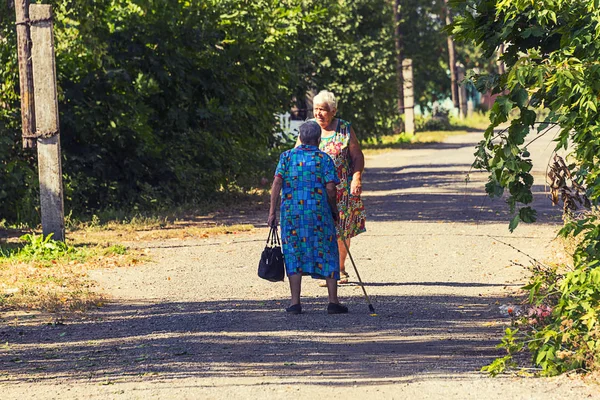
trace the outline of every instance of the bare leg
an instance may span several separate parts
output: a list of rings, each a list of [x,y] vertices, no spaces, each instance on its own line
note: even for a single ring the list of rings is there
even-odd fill
[[[326,278],[326,282],[328,290],[328,294],[329,302],[332,303],[338,304],[339,302],[337,295],[337,282],[335,279],[331,278]]]
[[[346,280],[343,276],[344,271],[345,273],[345,263],[347,256],[348,252],[345,245],[343,240],[338,240],[339,255],[340,267],[340,275],[341,273],[340,279],[343,283],[347,283],[347,278]],[[347,240],[346,238],[346,244],[349,250],[351,241],[349,237]]]
[[[300,300],[301,286],[302,275],[300,274],[293,274],[295,275],[288,276],[290,286],[291,294],[291,301],[290,305],[293,305],[300,304]]]

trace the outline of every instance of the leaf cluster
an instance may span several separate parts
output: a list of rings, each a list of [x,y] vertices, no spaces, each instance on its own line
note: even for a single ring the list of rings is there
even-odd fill
[[[600,198],[600,129],[598,124],[600,103],[600,5],[597,1],[556,0],[539,2],[523,0],[459,0],[452,3],[463,15],[456,19],[452,31],[458,39],[479,44],[487,56],[492,56],[502,44],[506,49],[500,60],[506,64],[506,74],[475,74],[473,78],[478,87],[500,94],[490,113],[491,124],[478,146],[474,166],[489,171],[490,175],[486,190],[491,196],[500,196],[508,189],[507,201],[514,216],[509,226],[512,231],[520,221],[533,222],[536,218],[535,210],[531,209],[533,177],[531,173],[532,164],[527,148],[531,142],[550,131],[555,133],[556,148],[569,151],[574,162],[568,175],[578,188],[584,188],[593,208]],[[533,282],[525,288],[530,291],[529,302],[533,305],[547,304],[552,310],[551,316],[521,330],[521,341],[533,355],[533,362],[541,367],[543,374],[552,375],[575,369],[598,369],[600,297],[600,271],[599,267],[600,231],[595,213],[587,213],[580,219],[567,222],[560,235],[577,237],[579,244],[573,256],[573,271],[557,276],[534,273]],[[495,128],[508,122],[510,126],[496,134]],[[546,117],[540,118],[540,109]],[[516,117],[509,122],[511,114]]]

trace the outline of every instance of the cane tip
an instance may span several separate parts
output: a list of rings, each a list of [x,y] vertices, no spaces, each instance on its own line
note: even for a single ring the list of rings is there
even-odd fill
[[[376,317],[379,315],[375,313],[371,313],[370,316],[372,317]]]

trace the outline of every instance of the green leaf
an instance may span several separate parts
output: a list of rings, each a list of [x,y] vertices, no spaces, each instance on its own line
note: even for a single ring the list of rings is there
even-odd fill
[[[518,212],[511,220],[509,224],[509,231],[512,232],[515,230],[518,225],[520,221],[520,216]]]
[[[519,219],[526,223],[532,223],[536,221],[537,219],[537,211],[533,209],[530,207],[524,207],[519,210]]]
[[[545,359],[547,355],[547,351],[542,350],[537,353],[537,355],[535,361],[536,364],[540,365],[544,359]]]
[[[489,181],[485,186],[486,193],[492,197],[501,197],[504,191],[504,189],[498,182],[494,181]]]
[[[496,100],[492,108],[492,114],[495,114],[500,117],[505,118],[504,121],[506,121],[510,112],[515,104],[506,96],[499,96]]]
[[[511,93],[511,100],[515,102],[517,106],[521,108],[526,106],[528,98],[528,94],[526,90],[520,87],[516,89]]]
[[[536,114],[533,110],[525,109],[521,111],[521,120],[525,126],[531,127],[535,124],[537,115]]]

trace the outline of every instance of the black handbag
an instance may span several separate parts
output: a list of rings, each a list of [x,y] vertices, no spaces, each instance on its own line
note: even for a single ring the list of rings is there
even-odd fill
[[[271,227],[265,248],[262,253],[258,268],[258,276],[269,281],[274,282],[283,281],[284,279],[285,271],[284,258],[282,253],[280,239],[277,231],[277,227]]]

